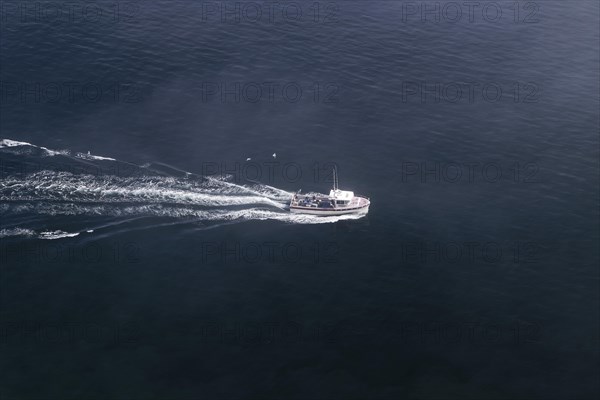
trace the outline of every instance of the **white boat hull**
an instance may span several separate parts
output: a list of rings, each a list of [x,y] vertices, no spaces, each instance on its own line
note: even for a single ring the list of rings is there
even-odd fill
[[[333,216],[353,214],[366,214],[369,210],[370,202],[368,199],[361,197],[356,197],[356,203],[346,207],[327,208],[311,207],[307,207],[290,205],[290,212],[300,214],[324,216]]]

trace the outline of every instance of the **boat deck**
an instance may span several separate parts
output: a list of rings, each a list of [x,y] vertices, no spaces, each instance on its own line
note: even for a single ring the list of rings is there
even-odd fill
[[[363,208],[369,205],[370,203],[369,199],[361,196],[355,196],[346,205],[334,205],[329,197],[322,195],[319,196],[315,195],[310,196],[297,196],[293,197],[290,203],[290,208],[303,210],[326,211],[339,211],[339,212],[355,210]]]

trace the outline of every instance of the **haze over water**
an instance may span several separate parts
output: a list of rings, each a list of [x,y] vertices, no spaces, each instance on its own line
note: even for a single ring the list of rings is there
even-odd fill
[[[473,10],[461,2],[344,1],[320,2],[206,2],[161,0],[152,2],[99,1],[57,10],[51,1],[1,3],[0,252],[1,394],[7,398],[345,398],[592,398],[598,394],[599,90],[599,9],[597,1],[482,2]],[[324,218],[290,215],[284,207],[294,191],[328,193],[333,165],[338,167],[341,188],[371,197],[372,206],[366,217]]]

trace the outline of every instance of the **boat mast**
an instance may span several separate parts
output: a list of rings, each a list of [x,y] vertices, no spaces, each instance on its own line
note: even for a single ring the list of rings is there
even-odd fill
[[[333,187],[334,191],[338,190],[338,186],[337,169],[335,165],[334,164],[333,171]]]

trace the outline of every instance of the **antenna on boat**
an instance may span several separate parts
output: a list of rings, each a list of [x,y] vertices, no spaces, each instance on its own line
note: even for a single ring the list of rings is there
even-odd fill
[[[338,184],[337,169],[335,164],[333,167],[333,191],[338,190]]]

